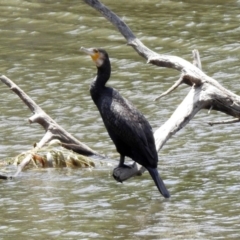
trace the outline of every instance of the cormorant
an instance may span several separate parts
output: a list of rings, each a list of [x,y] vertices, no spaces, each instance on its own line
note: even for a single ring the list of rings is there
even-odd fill
[[[120,155],[119,167],[129,167],[124,164],[125,155],[129,157],[143,166],[147,169],[161,194],[166,198],[171,197],[163,182],[157,170],[158,156],[156,149],[155,142],[151,126],[145,117],[126,99],[121,96],[118,91],[110,87],[105,86],[110,77],[111,71],[111,66],[107,51],[103,49],[92,48],[88,49],[81,47],[82,51],[90,55],[97,67],[97,75],[90,87],[90,93],[93,100],[99,111],[110,137],[114,143]]]

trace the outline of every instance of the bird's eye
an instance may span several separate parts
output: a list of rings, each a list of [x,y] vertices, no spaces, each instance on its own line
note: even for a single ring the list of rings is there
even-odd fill
[[[98,53],[98,50],[97,49],[93,49],[93,51],[94,53]]]

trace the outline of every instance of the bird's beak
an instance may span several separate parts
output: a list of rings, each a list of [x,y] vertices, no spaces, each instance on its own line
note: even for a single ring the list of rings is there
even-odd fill
[[[82,47],[81,46],[80,50],[91,56],[92,60],[95,62],[98,60],[99,56],[99,52],[97,51],[93,48],[87,48],[89,49]]]

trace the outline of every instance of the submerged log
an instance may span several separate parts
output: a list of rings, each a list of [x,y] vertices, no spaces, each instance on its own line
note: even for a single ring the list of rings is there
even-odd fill
[[[219,111],[238,119],[240,118],[240,97],[222,86],[214,79],[206,75],[202,70],[202,68],[199,54],[196,50],[193,52],[194,56],[194,62],[191,63],[180,57],[161,54],[154,52],[143,44],[132,32],[125,22],[121,19],[98,0],[85,0],[83,1],[101,13],[104,17],[114,25],[127,41],[128,45],[133,47],[136,52],[142,57],[146,59],[148,63],[161,67],[171,68],[177,70],[181,73],[180,79],[167,91],[159,97],[162,97],[168,94],[179,86],[179,85],[184,83],[191,86],[190,91],[182,102],[177,108],[169,119],[160,127],[156,130],[154,134],[157,150],[159,151],[164,145],[174,134],[187,125],[194,116],[202,109],[209,109]],[[124,170],[115,169],[113,174],[119,181],[122,177],[118,175],[119,173],[123,174]],[[133,172],[129,172],[129,176],[124,175],[124,180],[135,175],[137,173]],[[211,123],[212,126],[215,123]]]

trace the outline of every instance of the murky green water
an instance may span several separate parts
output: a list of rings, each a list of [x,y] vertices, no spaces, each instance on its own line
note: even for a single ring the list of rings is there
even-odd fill
[[[0,239],[169,239],[240,239],[240,188],[239,139],[238,124],[209,127],[206,121],[228,118],[220,113],[201,111],[189,125],[170,140],[159,153],[160,159],[159,168],[172,197],[168,202],[159,195],[148,174],[128,181],[123,184],[116,183],[111,176],[113,166],[106,166],[90,171],[86,170],[54,169],[26,171],[18,179],[0,183]],[[125,42],[124,38],[99,14],[81,1],[32,1],[2,0],[0,4],[0,73],[9,77],[25,91],[53,118],[64,128],[94,149],[117,160],[118,155],[105,130],[98,113],[89,95],[88,88],[96,70],[90,58],[79,52],[80,46],[90,47],[94,46],[106,48],[110,55],[113,67],[112,79],[110,83],[135,104],[148,118],[155,130],[167,119],[189,90],[187,86],[182,86],[169,96],[156,103],[151,101],[168,88],[178,79],[179,73],[169,69],[162,69],[147,65]],[[206,73],[234,92],[240,94],[239,78],[240,74],[240,26],[240,0],[190,1],[151,0],[133,1],[116,1],[104,0],[103,2],[124,19],[137,36],[148,46],[156,51],[180,56],[191,61],[191,51],[196,48],[200,51],[203,68]],[[1,132],[0,151],[0,159],[12,157],[29,148],[45,134],[40,125],[29,125],[27,121],[31,114],[27,107],[2,83],[0,89],[1,103],[0,128]]]

